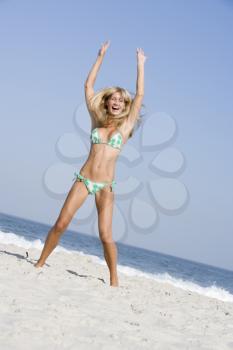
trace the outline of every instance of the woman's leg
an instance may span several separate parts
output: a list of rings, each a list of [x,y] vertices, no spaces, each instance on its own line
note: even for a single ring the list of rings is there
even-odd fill
[[[114,192],[112,191],[112,187],[108,185],[103,189],[97,192],[95,196],[95,200],[98,214],[98,225],[100,238],[103,246],[104,252],[104,256],[109,269],[110,275],[110,286],[118,286],[117,265],[117,247],[112,237],[112,219],[114,199]]]
[[[38,261],[34,266],[39,267],[43,266],[47,258],[51,253],[58,243],[61,236],[68,226],[73,216],[77,210],[83,203],[88,195],[88,192],[84,183],[83,182],[75,181],[70,190],[65,201],[58,217],[54,225],[50,230],[47,236],[41,255]]]

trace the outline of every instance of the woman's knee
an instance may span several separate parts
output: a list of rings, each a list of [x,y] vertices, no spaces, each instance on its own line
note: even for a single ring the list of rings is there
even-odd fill
[[[114,243],[112,236],[112,234],[108,232],[104,232],[100,233],[100,238],[102,243]]]
[[[67,218],[58,218],[58,219],[55,224],[54,227],[56,232],[59,233],[63,233],[61,232],[65,231],[69,224],[70,220]]]

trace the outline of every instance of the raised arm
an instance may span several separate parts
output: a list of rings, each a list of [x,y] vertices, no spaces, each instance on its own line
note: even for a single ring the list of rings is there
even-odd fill
[[[87,107],[92,118],[92,122],[94,121],[90,105],[90,100],[93,96],[95,92],[94,91],[94,84],[99,70],[106,52],[106,51],[110,44],[110,41],[107,41],[103,44],[102,44],[100,49],[99,50],[97,58],[90,71],[84,85],[85,89],[85,98],[87,106]]]
[[[137,74],[136,89],[136,93],[132,103],[129,115],[127,119],[127,123],[130,131],[133,127],[141,108],[142,102],[144,95],[144,64],[147,58],[144,54],[143,50],[139,47],[137,50]]]

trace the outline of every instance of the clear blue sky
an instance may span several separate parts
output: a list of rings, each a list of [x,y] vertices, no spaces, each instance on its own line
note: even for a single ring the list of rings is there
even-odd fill
[[[172,116],[178,125],[178,135],[174,146],[184,154],[187,162],[185,170],[180,178],[189,191],[190,201],[184,211],[179,215],[170,216],[162,215],[159,226],[154,233],[143,236],[129,235],[127,243],[233,270],[232,248],[233,244],[233,164],[232,159],[233,133],[233,3],[228,0],[180,0],[172,1],[165,0],[140,2],[136,1],[59,1],[51,0],[31,1],[1,0],[0,7],[1,53],[0,57],[1,79],[0,89],[1,99],[0,107],[1,127],[0,147],[1,151],[0,211],[53,225],[64,200],[56,200],[48,196],[42,186],[42,179],[45,169],[57,161],[55,145],[60,135],[74,131],[73,114],[76,106],[84,101],[83,85],[90,68],[96,57],[100,44],[109,38],[112,42],[96,82],[96,89],[106,86],[119,85],[135,92],[136,66],[136,48],[141,46],[148,57],[145,68],[145,102],[148,113],[163,111]]]

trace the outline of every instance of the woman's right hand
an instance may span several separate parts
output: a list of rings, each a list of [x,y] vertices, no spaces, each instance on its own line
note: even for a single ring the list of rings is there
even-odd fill
[[[106,52],[110,44],[110,40],[107,41],[101,45],[101,49],[100,47],[98,54],[99,56],[103,56]]]
[[[147,55],[146,57],[142,48],[137,48],[137,61],[140,65],[140,63],[143,64],[144,64],[145,60],[146,62],[147,57]]]

